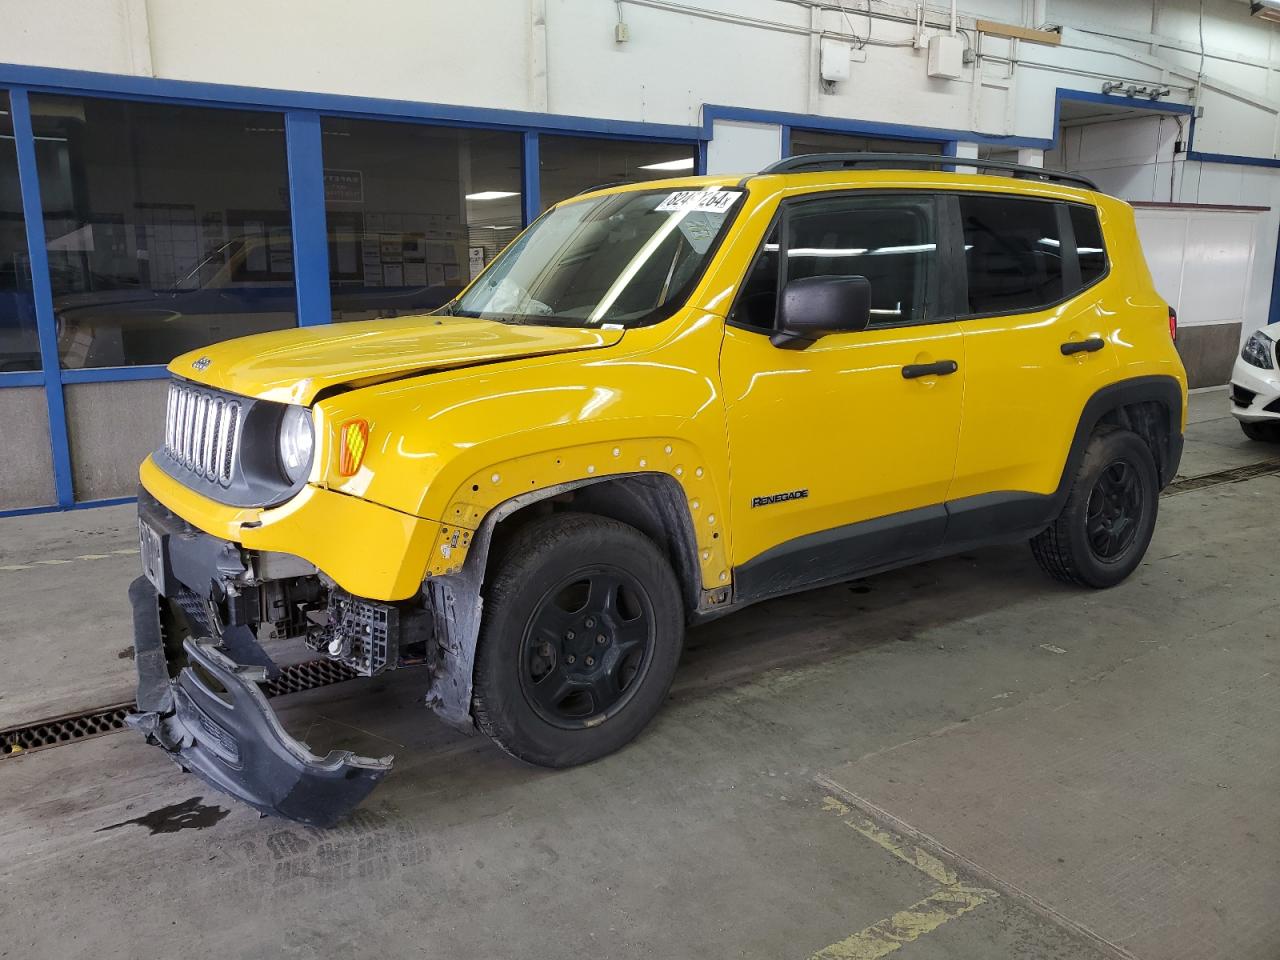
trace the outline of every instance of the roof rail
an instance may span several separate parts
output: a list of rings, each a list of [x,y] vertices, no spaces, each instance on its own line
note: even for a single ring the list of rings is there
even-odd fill
[[[579,196],[596,191],[621,186],[630,185],[641,182],[633,179],[622,179],[591,185],[576,192],[571,196]]]
[[[801,155],[782,159],[762,169],[761,174],[832,171],[867,166],[885,169],[924,168],[939,168],[945,166],[960,166],[1005,172],[1015,177],[1060,182],[1081,186],[1090,190],[1098,190],[1096,184],[1085,176],[1004,161],[936,155],[870,152],[845,152]]]

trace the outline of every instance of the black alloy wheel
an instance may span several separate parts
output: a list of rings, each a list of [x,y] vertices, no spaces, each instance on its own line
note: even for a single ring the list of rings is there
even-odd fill
[[[1082,459],[1068,487],[1066,499],[1056,520],[1030,540],[1031,550],[1040,567],[1053,578],[1069,584],[1101,588],[1115,586],[1131,574],[1142,561],[1154,531],[1158,513],[1160,479],[1152,449],[1142,437],[1115,424],[1100,425],[1089,439]]]
[[[1109,562],[1122,555],[1135,540],[1143,515],[1145,495],[1143,484],[1136,468],[1126,460],[1117,460],[1105,467],[1092,488],[1086,511],[1086,530],[1091,549],[1098,559]]]
[[[615,751],[633,739],[656,714],[667,696],[682,650],[686,613],[681,586],[663,549],[634,527],[602,516],[565,512],[533,518],[499,541],[489,562],[474,673],[471,710],[477,727],[510,754],[533,764],[561,768],[589,762]]]
[[[656,634],[651,601],[637,579],[627,571],[611,567],[592,567],[570,574],[544,594],[536,606],[525,629],[520,654],[522,691],[535,711],[548,722],[569,729],[579,729],[608,718],[624,708],[652,660]]]

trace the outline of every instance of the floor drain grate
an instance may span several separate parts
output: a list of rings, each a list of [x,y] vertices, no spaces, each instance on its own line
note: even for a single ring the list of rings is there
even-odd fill
[[[1163,492],[1163,496],[1170,496],[1227,483],[1236,483],[1262,476],[1280,473],[1280,458],[1233,468],[1202,475],[1178,479],[1169,484]]]
[[[31,751],[91,738],[123,728],[125,718],[132,709],[133,703],[126,703],[69,716],[61,717],[0,731],[0,757],[12,756]]]
[[[125,728],[125,717],[133,711],[133,703],[129,702],[0,730],[0,759],[87,739]],[[355,678],[357,674],[342,664],[334,661],[319,659],[283,666],[278,676],[262,685],[264,693],[271,698],[318,688]]]

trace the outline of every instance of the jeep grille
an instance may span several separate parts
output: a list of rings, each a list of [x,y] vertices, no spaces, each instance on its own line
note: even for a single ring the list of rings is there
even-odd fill
[[[231,485],[241,430],[242,408],[240,401],[234,397],[172,381],[168,392],[164,450],[174,462],[203,479],[225,486]]]

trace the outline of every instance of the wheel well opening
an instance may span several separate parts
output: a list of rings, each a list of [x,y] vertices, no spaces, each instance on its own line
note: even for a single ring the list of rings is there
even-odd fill
[[[1111,424],[1135,433],[1147,444],[1155,461],[1160,482],[1162,487],[1173,479],[1169,474],[1171,466],[1169,461],[1170,447],[1171,412],[1165,404],[1156,400],[1148,400],[1119,406],[1109,411],[1100,418],[1099,423]]]
[[[683,489],[674,478],[659,473],[602,479],[533,502],[505,517],[494,528],[489,550],[488,562],[503,552],[514,534],[529,521],[558,512],[585,513],[610,518],[634,527],[654,542],[665,554],[680,584],[687,616],[698,609],[701,587],[701,577],[694,530]]]

